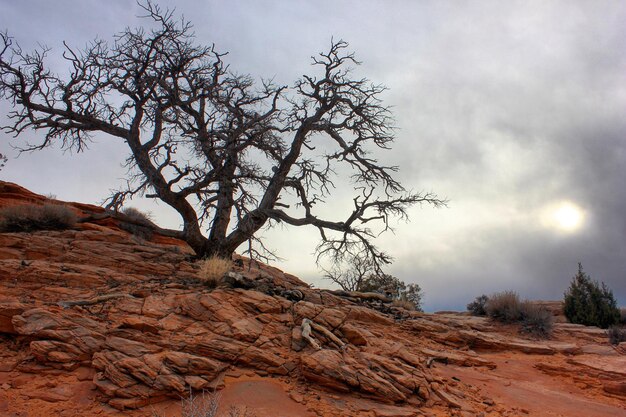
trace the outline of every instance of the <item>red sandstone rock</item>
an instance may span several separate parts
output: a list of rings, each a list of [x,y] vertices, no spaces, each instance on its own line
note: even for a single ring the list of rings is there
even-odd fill
[[[114,218],[96,223],[84,223],[74,230],[0,234],[0,415],[55,416],[59,415],[150,416],[153,408],[173,415],[180,412],[178,397],[190,389],[223,389],[223,412],[229,404],[257,407],[256,417],[295,416],[516,416],[520,415],[581,417],[624,414],[626,367],[621,350],[608,347],[604,332],[567,324],[557,324],[553,341],[526,340],[508,327],[467,315],[409,313],[404,320],[323,291],[313,290],[297,278],[272,267],[240,258],[245,266],[234,269],[257,289],[244,290],[225,287],[211,290],[194,280],[199,268],[186,258],[190,251],[183,242],[167,239],[142,242],[118,229]],[[43,204],[46,200],[15,185],[0,182],[0,205],[31,203]],[[314,322],[311,335],[321,347],[316,351],[302,335],[301,323],[305,318]],[[100,207],[71,204],[85,216],[104,212]],[[286,291],[301,293],[302,302],[289,298]]]

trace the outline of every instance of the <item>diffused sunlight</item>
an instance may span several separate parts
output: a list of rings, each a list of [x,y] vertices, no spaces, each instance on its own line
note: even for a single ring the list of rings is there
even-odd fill
[[[561,231],[570,233],[578,231],[584,225],[585,215],[585,211],[578,205],[570,201],[562,201],[550,205],[544,209],[542,216],[542,221],[544,225]]]

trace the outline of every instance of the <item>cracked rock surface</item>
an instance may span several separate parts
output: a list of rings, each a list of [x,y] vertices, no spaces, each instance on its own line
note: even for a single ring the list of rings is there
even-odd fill
[[[515,329],[460,314],[427,314],[380,307],[309,287],[297,278],[272,267],[242,258],[232,266],[236,279],[247,284],[241,289],[227,284],[211,290],[198,279],[199,266],[191,260],[191,250],[182,242],[156,235],[151,242],[140,240],[117,228],[113,220],[81,223],[71,230],[0,234],[0,416],[27,417],[104,415],[151,416],[155,410],[169,416],[180,415],[179,398],[191,390],[220,390],[223,406],[245,404],[258,416],[529,416],[626,416],[626,349],[609,347],[603,331],[558,323],[553,340],[532,340],[518,334]],[[0,182],[0,205],[42,203],[45,199],[13,184]],[[102,208],[74,203],[70,205],[82,216],[102,212]],[[309,319],[316,347],[303,336],[302,322]],[[538,403],[548,392],[554,394],[543,405]]]

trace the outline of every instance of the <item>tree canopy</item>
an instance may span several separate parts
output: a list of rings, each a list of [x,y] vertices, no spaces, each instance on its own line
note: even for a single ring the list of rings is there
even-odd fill
[[[582,324],[588,326],[597,326],[602,328],[606,328],[619,322],[620,314],[617,304],[612,292],[603,282],[600,284],[583,271],[582,264],[578,263],[578,273],[573,277],[569,287],[564,295],[564,314],[571,323]]]
[[[303,75],[290,87],[232,72],[214,46],[197,45],[190,23],[148,1],[140,4],[146,13],[146,27],[127,29],[115,35],[113,42],[94,40],[80,51],[65,44],[63,55],[71,71],[65,76],[55,75],[46,65],[47,48],[25,53],[6,32],[0,38],[0,95],[14,104],[5,131],[18,137],[28,130],[41,131],[40,142],[24,144],[22,150],[38,150],[57,142],[65,149],[83,152],[91,138],[108,136],[124,141],[129,148],[127,184],[109,197],[108,208],[118,210],[130,197],[141,196],[158,198],[178,212],[182,220],[182,230],[169,232],[187,242],[199,256],[229,256],[245,242],[251,257],[267,253],[257,235],[261,228],[280,222],[293,226],[311,226],[319,232],[318,254],[339,262],[348,254],[359,254],[379,266],[389,262],[390,256],[376,247],[372,240],[381,232],[389,229],[391,217],[406,218],[407,208],[419,202],[441,207],[446,202],[432,193],[408,192],[393,176],[398,167],[381,164],[372,153],[390,148],[394,132],[391,112],[380,100],[383,87],[352,75],[357,61],[344,40],[332,41],[329,50],[312,57],[313,75]],[[330,196],[338,176],[347,174],[353,186],[352,206],[340,220],[322,218],[316,208]]]

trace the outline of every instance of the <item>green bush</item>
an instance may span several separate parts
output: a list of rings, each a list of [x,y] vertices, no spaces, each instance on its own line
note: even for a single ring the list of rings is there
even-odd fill
[[[0,221],[0,232],[31,232],[39,230],[63,230],[73,227],[77,219],[75,214],[72,209],[64,205],[54,204],[48,204],[40,205],[30,204],[28,205],[23,205],[6,207],[0,210],[0,217],[3,217]]]
[[[605,328],[618,323],[620,319],[620,312],[612,292],[604,283],[600,285],[597,281],[593,280],[584,272],[580,263],[578,264],[578,272],[573,278],[570,286],[564,295],[564,314],[571,323],[582,324],[588,326],[594,326]]]
[[[474,301],[468,304],[467,305],[467,310],[474,316],[486,316],[487,314],[485,308],[487,301],[488,303],[489,298],[488,296],[483,294],[483,295],[476,297]]]

